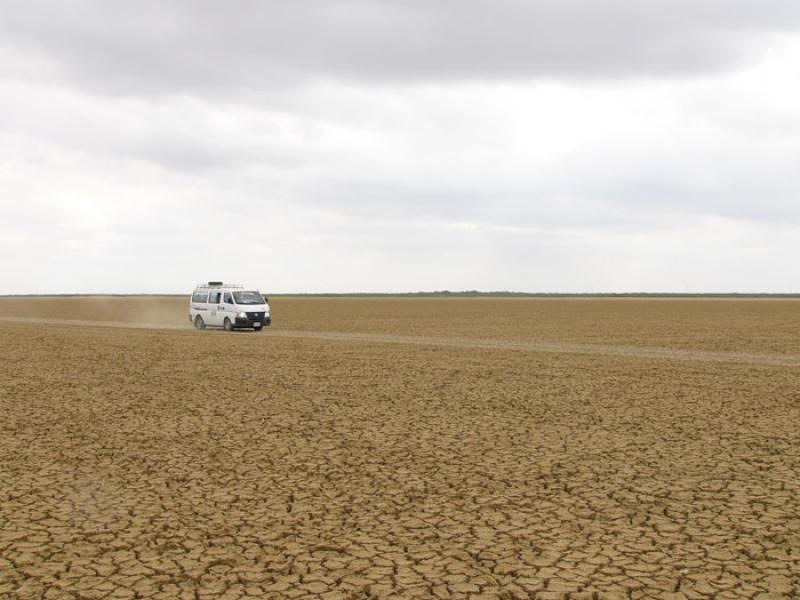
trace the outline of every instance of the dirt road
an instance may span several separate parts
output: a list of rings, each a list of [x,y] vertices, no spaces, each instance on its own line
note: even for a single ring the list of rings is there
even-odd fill
[[[688,349],[558,342],[531,342],[453,337],[396,335],[326,331],[274,329],[269,331],[270,336],[315,339],[320,340],[449,347],[485,349],[519,350],[535,352],[578,354],[594,354],[635,358],[664,359],[774,365],[781,365],[789,367],[800,367],[800,356],[775,353],[695,350]],[[59,325],[139,329],[190,330],[192,325],[178,325],[124,321],[100,321],[73,319],[53,319],[29,317],[0,317],[0,321],[44,325]]]

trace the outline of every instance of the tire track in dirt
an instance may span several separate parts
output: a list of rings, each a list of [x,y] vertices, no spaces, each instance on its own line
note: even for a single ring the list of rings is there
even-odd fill
[[[788,354],[699,350],[659,347],[647,347],[567,342],[548,342],[501,340],[432,336],[416,336],[364,333],[271,329],[268,333],[270,337],[301,338],[334,341],[400,344],[407,345],[525,351],[562,354],[578,354],[612,356],[628,358],[679,360],[793,367],[800,367],[800,356]],[[29,317],[0,317],[0,322],[59,325],[103,327],[134,329],[179,330],[191,330],[191,325],[177,325],[154,323],[35,318]]]

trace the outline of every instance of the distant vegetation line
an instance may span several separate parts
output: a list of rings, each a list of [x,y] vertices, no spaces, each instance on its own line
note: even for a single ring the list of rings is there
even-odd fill
[[[739,298],[746,297],[800,298],[800,294],[788,293],[681,293],[659,292],[643,292],[621,293],[610,292],[602,293],[574,293],[552,292],[519,292],[497,291],[484,292],[474,291],[435,291],[431,292],[377,293],[312,293],[270,294],[270,296],[301,297],[480,297],[543,298],[579,298],[583,297],[596,298],[633,297],[731,297]]]
[[[433,298],[442,297],[465,298],[629,298],[795,298],[800,298],[800,293],[745,293],[723,292],[701,293],[671,292],[609,292],[587,293],[493,291],[483,292],[475,290],[459,291],[442,290],[444,291],[396,292],[392,293],[370,292],[326,293],[267,293],[268,297],[355,298],[383,297],[388,298]],[[149,293],[53,293],[51,294],[0,294],[0,298],[5,297],[187,297],[191,294]]]

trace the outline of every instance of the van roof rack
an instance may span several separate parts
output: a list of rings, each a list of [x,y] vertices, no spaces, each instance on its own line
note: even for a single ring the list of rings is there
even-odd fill
[[[225,284],[222,282],[213,281],[211,282],[198,284],[195,289],[197,290],[217,288],[225,288],[242,289],[245,287],[240,284]]]

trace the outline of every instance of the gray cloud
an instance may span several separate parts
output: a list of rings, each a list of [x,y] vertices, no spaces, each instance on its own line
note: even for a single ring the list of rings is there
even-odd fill
[[[241,279],[275,291],[324,291],[465,288],[536,290],[780,290],[799,257],[800,209],[796,161],[800,153],[799,4],[794,0],[513,1],[421,0],[119,2],[115,1],[34,3],[9,0],[0,16],[0,261],[7,291],[183,291],[197,279]],[[219,251],[206,252],[209,239]]]
[[[794,0],[654,0],[649,2],[558,0],[523,1],[519,0],[347,0],[339,2],[296,0],[289,2],[247,0],[162,2],[152,0],[37,3],[6,1],[0,23],[0,36],[55,66],[61,77],[76,79],[93,89],[122,94],[189,92],[229,94],[236,90],[269,90],[310,80],[329,79],[369,82],[408,82],[542,78],[614,78],[666,76],[730,68],[759,53],[764,34],[796,30],[800,25],[800,5]]]

